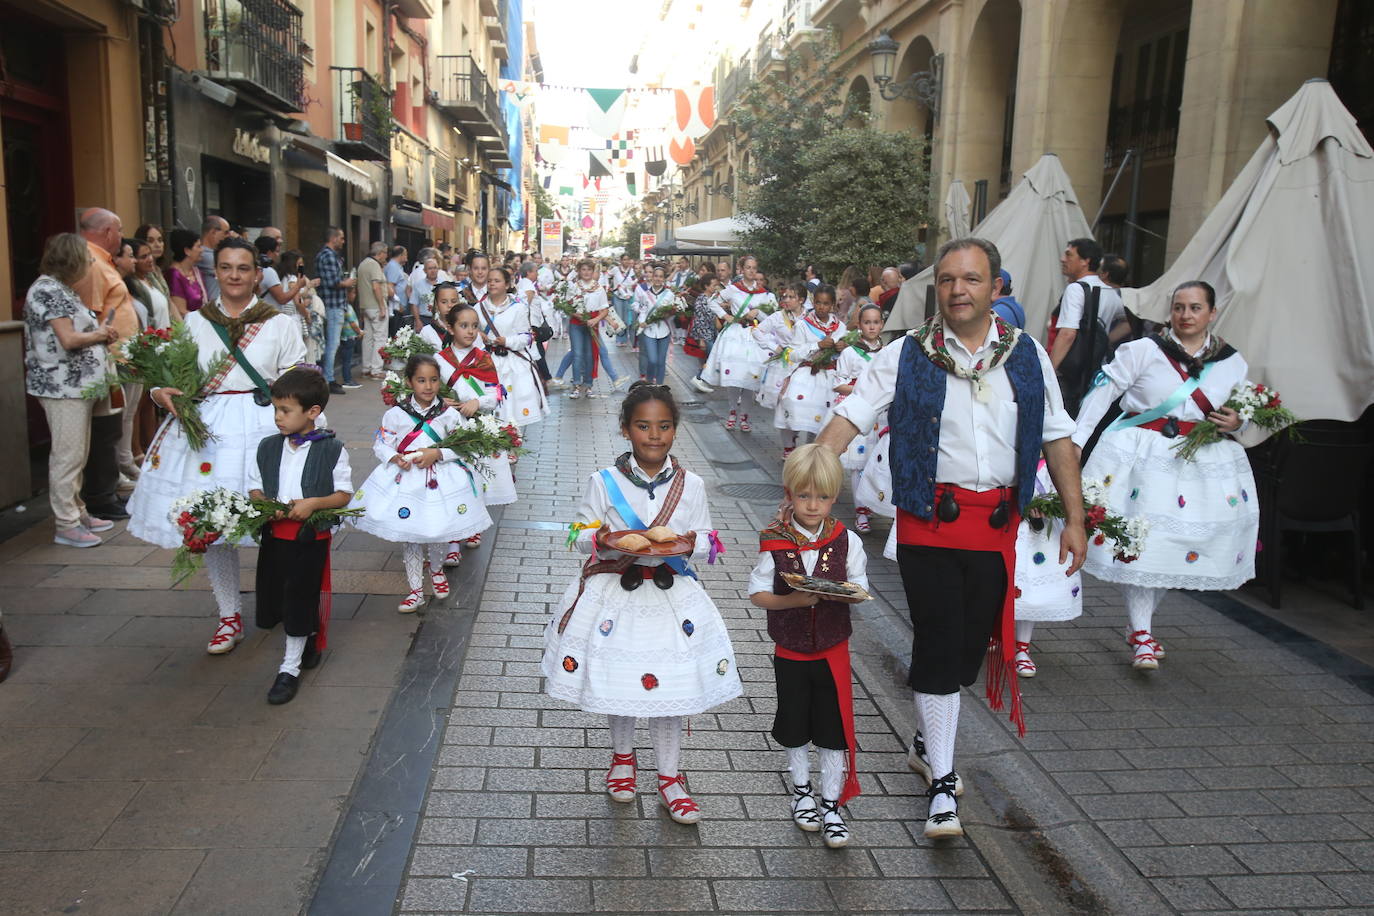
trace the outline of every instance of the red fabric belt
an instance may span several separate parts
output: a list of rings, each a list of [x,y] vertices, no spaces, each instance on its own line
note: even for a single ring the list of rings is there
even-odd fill
[[[1012,490],[1008,487],[979,492],[947,484],[938,484],[935,505],[945,490],[950,491],[961,511],[955,522],[941,522],[935,513],[929,520],[921,519],[899,508],[897,514],[898,544],[1001,553],[1005,567],[1006,591],[998,622],[990,639],[986,683],[986,693],[991,709],[1002,709],[1004,689],[1010,693],[1010,718],[1016,724],[1019,735],[1024,736],[1025,728],[1018,678],[1014,670],[1014,622],[1016,535],[1021,517]],[[1011,508],[1007,525],[1001,529],[989,526],[990,515],[1005,499]]]
[[[840,713],[848,748],[848,771],[839,802],[843,804],[862,793],[857,776],[856,759],[857,744],[853,706],[851,663],[847,639],[819,653],[800,653],[775,645],[775,654],[778,658],[797,661],[826,661],[835,685]]]
[[[211,396],[220,395],[228,395],[251,394],[255,393],[256,389],[250,389],[248,390],[218,390],[211,392]]]
[[[1153,430],[1162,433],[1167,423],[1172,420],[1177,424],[1178,435],[1186,435],[1198,425],[1195,421],[1183,421],[1168,417],[1161,417],[1149,422],[1138,424],[1136,428]],[[1139,415],[1138,413],[1128,413],[1124,417],[1128,419]]]
[[[320,587],[320,601],[318,613],[318,632],[316,636],[316,649],[321,650],[327,649],[327,636],[332,607],[332,591],[331,560],[327,549],[324,567],[322,573]],[[289,519],[279,519],[268,524],[267,529],[272,538],[284,540],[296,540],[296,536],[302,526],[301,522]],[[316,534],[315,540],[331,541],[332,533],[327,530]]]

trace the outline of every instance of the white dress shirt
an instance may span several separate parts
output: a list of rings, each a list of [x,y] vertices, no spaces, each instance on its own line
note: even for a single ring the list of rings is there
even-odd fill
[[[843,536],[847,539],[846,566],[846,580],[868,591],[868,583],[866,572],[866,555],[862,541],[852,532],[846,529]],[[773,593],[774,580],[776,568],[771,551],[760,551],[758,560],[749,577],[749,595],[761,592]],[[820,550],[799,551],[805,573],[812,576],[820,554]],[[821,530],[811,531],[792,521],[791,528],[809,540],[814,540],[821,535]]]
[[[791,344],[793,351],[793,361],[798,362],[810,358],[819,348],[821,341],[828,338],[837,341],[846,335],[847,329],[842,321],[832,314],[826,321],[819,320],[813,313],[796,321],[793,330]]]
[[[746,290],[736,283],[732,283],[719,293],[720,299],[721,317],[734,316],[740,313],[742,308],[747,303],[748,307],[743,309],[744,312],[766,305],[777,307],[777,300],[771,292],[761,288],[755,291]]]
[[[306,461],[313,442],[306,442],[296,447],[288,438],[283,444],[278,473],[278,491],[275,497],[278,501],[286,503],[303,498],[302,479]],[[353,486],[347,448],[342,448],[332,472],[334,492],[353,493]],[[262,475],[258,464],[255,459],[250,465],[246,485],[249,491],[262,489]]]
[[[800,318],[781,309],[763,318],[752,330],[755,341],[764,349],[772,353],[791,344],[795,325]]]
[[[677,534],[698,533],[691,559],[700,561],[708,558],[710,551],[709,532],[713,530],[703,482],[698,475],[680,468],[678,473],[685,473],[684,490],[677,506],[666,524]],[[600,472],[589,475],[577,520],[585,524],[601,521],[601,528],[580,530],[575,546],[582,553],[590,555],[595,535],[600,531],[626,530],[630,525],[613,507]],[[646,526],[652,526],[672,485],[671,479],[655,487],[653,500],[649,499],[648,490],[625,480],[618,470],[611,466],[610,472],[629,506]],[[630,466],[644,480],[650,479],[631,454]],[[641,557],[635,561],[640,565],[656,565],[662,562],[661,558]],[[601,555],[607,559],[622,555],[612,550],[602,550]],[[670,458],[665,461],[665,468],[670,466]]]
[[[636,319],[640,323],[639,333],[648,338],[660,339],[669,335],[671,331],[671,323],[667,320],[659,320],[649,324],[643,323],[650,313],[661,306],[670,304],[676,295],[672,289],[666,286],[657,290],[640,288],[635,290],[633,307]]]
[[[1085,283],[1092,287],[1100,288],[1098,311],[1099,322],[1104,330],[1109,331],[1117,321],[1124,316],[1124,307],[1119,291],[1105,284],[1096,274],[1089,274],[1079,280],[1068,284],[1061,297],[1057,327],[1062,330],[1067,329],[1080,329],[1085,303],[1085,293],[1079,283]]]
[[[613,295],[617,298],[624,299],[629,299],[633,298],[636,286],[636,275],[633,269],[627,271],[615,265],[610,272],[609,281]]]
[[[1148,338],[1125,343],[1119,347],[1113,360],[1103,367],[1102,383],[1090,389],[1081,406],[1077,426],[1072,438],[1080,447],[1086,443],[1114,400],[1120,396],[1122,410],[1128,413],[1143,413],[1161,404],[1184,383],[1158,345]],[[1241,355],[1237,352],[1215,363],[1198,388],[1217,409],[1228,399],[1233,388],[1247,378],[1248,365]],[[1183,421],[1194,422],[1206,419],[1205,414],[1190,395],[1179,405],[1169,411],[1169,415]],[[1210,335],[1203,344],[1203,349],[1211,343]]]
[[[941,416],[936,480],[979,492],[1016,484],[1016,457],[1017,403],[1004,365],[984,378],[993,393],[987,404],[975,399],[973,382],[947,373],[945,407]],[[861,431],[871,430],[879,412],[889,407],[893,399],[901,357],[905,347],[920,347],[911,333],[881,350],[855,385],[855,391],[834,408],[836,415],[845,417]],[[1038,342],[1024,334],[1036,348],[1045,389],[1042,443],[1072,436],[1075,422],[1064,408],[1062,397],[1049,357]],[[980,358],[989,359],[997,338],[995,321],[990,323],[983,345],[971,354],[955,334],[946,334],[947,349],[957,364],[969,368]]]

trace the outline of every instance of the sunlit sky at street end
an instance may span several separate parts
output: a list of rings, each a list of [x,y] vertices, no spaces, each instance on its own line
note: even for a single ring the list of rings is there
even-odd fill
[[[643,79],[629,72],[630,61],[639,50],[646,32],[658,25],[659,1],[653,0],[526,0],[526,15],[534,20],[538,47],[547,83],[592,87],[619,87],[640,85]]]

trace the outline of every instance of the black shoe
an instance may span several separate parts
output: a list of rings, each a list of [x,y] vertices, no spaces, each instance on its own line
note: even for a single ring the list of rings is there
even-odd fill
[[[322,653],[316,646],[316,636],[312,635],[308,639],[304,649],[300,665],[303,670],[310,670],[316,668],[321,661]]]
[[[279,673],[273,685],[269,691],[267,699],[270,705],[282,705],[291,701],[297,693],[299,684],[299,678],[285,673]]]
[[[115,502],[110,504],[88,505],[85,510],[92,517],[113,521],[130,519],[130,515],[123,504]]]
[[[331,394],[340,395],[346,394],[345,388],[342,384],[335,382],[330,382],[329,387]]]

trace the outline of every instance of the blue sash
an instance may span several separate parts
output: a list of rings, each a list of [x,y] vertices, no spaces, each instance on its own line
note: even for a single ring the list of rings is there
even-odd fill
[[[1210,362],[1205,364],[1199,376],[1187,379],[1160,405],[1128,418],[1123,416],[1110,426],[1108,431],[1113,431],[1130,428],[1148,423],[1167,415],[1188,399],[1210,372],[1216,363]]]
[[[825,331],[818,328],[803,317],[801,320],[804,326],[816,336],[818,340],[823,340],[828,336],[828,332]]]
[[[647,526],[630,506],[618,484],[608,469],[602,469],[600,473],[608,495],[613,506],[629,529],[644,530]],[[686,575],[695,579],[697,576],[683,557],[663,557],[662,559],[677,575]],[[685,473],[680,468],[677,473]]]

